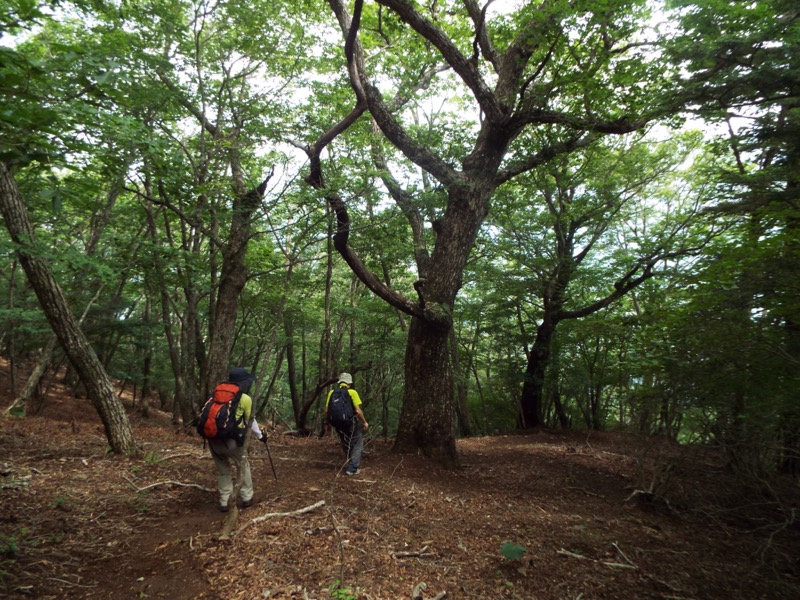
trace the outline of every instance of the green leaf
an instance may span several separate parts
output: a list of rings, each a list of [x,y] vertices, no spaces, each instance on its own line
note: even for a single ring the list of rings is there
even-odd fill
[[[519,560],[527,552],[527,548],[523,546],[510,542],[506,542],[501,545],[500,550],[501,554],[506,558],[510,560]]]

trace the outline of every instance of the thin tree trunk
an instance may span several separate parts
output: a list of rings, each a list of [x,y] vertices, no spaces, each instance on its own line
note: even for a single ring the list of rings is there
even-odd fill
[[[223,261],[213,318],[213,328],[210,333],[208,360],[208,369],[205,382],[206,390],[210,390],[218,382],[223,380],[228,370],[228,362],[232,348],[238,304],[238,297],[245,285],[247,275],[244,261],[250,236],[252,215],[259,206],[270,176],[258,186],[235,200],[233,207],[233,214],[228,245],[223,253]]]
[[[147,327],[145,337],[144,355],[142,369],[141,402],[141,406],[140,410],[143,417],[148,419],[149,415],[149,395],[151,368],[153,355],[152,346],[152,336],[150,332],[151,314],[151,301],[149,293],[145,299],[146,304],[145,309],[145,322]]]
[[[478,423],[480,431],[485,434],[489,429],[490,416],[485,397],[483,393],[483,388],[478,370],[474,361],[470,361],[470,371],[475,381],[475,385],[479,400],[481,409],[480,413],[482,416],[482,424]]]
[[[560,390],[556,388],[553,393],[553,399],[555,411],[561,428],[566,430],[570,428],[570,421],[565,411],[561,398]]]
[[[9,338],[7,346],[7,350],[10,369],[10,379],[12,395],[16,396],[17,392],[17,380],[16,341],[16,327],[13,319],[10,315],[8,320]],[[15,279],[18,263],[15,259],[12,264],[11,272],[9,278],[8,309],[13,316],[14,302]],[[5,411],[7,415],[16,404],[16,401]]]
[[[460,364],[455,330],[451,328],[450,342],[451,354],[451,358],[456,380],[456,409],[460,433],[462,437],[468,437],[472,435],[472,429],[471,422],[467,400],[466,379],[468,375],[462,372]]]
[[[285,353],[287,364],[287,375],[295,424],[300,422],[301,401],[299,397],[296,381],[295,360],[293,334],[294,334],[292,318],[289,314],[283,314],[284,330],[287,342],[285,348]]]
[[[176,426],[180,423],[189,423],[185,418],[188,414],[184,380],[179,347],[172,327],[169,294],[165,281],[165,274],[159,252],[155,251],[152,255],[156,280],[154,284],[159,291],[161,307],[161,321],[167,343],[167,350],[171,365],[175,384],[172,406],[172,423]],[[145,202],[145,208],[148,220],[148,232],[155,248],[159,247],[155,217],[150,204]]]
[[[50,364],[53,352],[58,341],[56,336],[53,333],[49,338],[47,343],[40,353],[35,366],[20,394],[16,396],[14,401],[5,411],[6,415],[12,414],[17,408],[24,408],[32,397],[40,382],[42,377]]]
[[[550,358],[552,340],[556,330],[557,322],[546,315],[537,330],[537,335],[528,357],[522,391],[520,411],[520,426],[527,429],[539,427],[543,424],[542,417],[543,394],[545,377],[548,362]]]
[[[276,362],[266,390],[265,389],[264,396],[266,400],[270,397],[276,381],[280,372],[284,357],[284,349],[280,349],[276,358]],[[262,418],[266,413],[266,408],[268,405],[268,401],[261,404],[261,414],[257,415]],[[265,370],[267,361],[263,361]]]

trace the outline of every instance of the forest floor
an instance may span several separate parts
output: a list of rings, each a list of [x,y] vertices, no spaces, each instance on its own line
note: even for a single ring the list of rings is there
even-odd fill
[[[212,599],[490,599],[793,599],[800,598],[800,487],[797,480],[772,481],[769,490],[743,494],[712,449],[689,448],[619,433],[538,432],[531,434],[474,438],[458,441],[461,468],[448,472],[420,456],[393,454],[390,441],[368,438],[362,472],[354,477],[343,477],[341,451],[332,437],[298,438],[276,432],[268,439],[277,482],[265,446],[257,442],[249,451],[256,491],[254,506],[236,513],[235,536],[220,540],[225,515],[217,511],[214,466],[200,438],[173,431],[167,415],[157,411],[147,420],[130,413],[142,457],[128,458],[108,454],[102,428],[88,401],[52,393],[38,416],[0,419],[0,596],[7,598],[125,599],[129,598]],[[0,390],[7,390],[7,375],[0,370]]]

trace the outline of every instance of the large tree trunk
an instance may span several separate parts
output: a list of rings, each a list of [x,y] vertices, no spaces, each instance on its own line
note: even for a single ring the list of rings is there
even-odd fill
[[[406,358],[406,388],[396,449],[407,451],[421,450],[450,459],[455,457],[452,422],[435,422],[453,418],[453,383],[447,343],[455,301],[467,257],[475,241],[476,232],[487,215],[492,194],[498,186],[555,158],[591,144],[599,133],[628,133],[644,126],[645,119],[616,119],[612,122],[597,121],[592,102],[574,114],[551,110],[550,99],[532,91],[532,84],[552,59],[549,55],[538,67],[529,65],[549,37],[549,30],[538,35],[539,16],[522,24],[513,39],[505,41],[502,55],[493,45],[484,16],[475,2],[466,2],[467,11],[475,26],[472,58],[461,54],[459,44],[437,26],[436,10],[408,0],[379,0],[378,4],[392,12],[425,40],[468,87],[481,109],[481,126],[468,156],[446,157],[409,132],[397,116],[399,107],[407,101],[405,90],[388,102],[371,76],[358,33],[364,1],[355,0],[352,19],[344,0],[329,0],[345,39],[344,48],[350,81],[357,101],[353,111],[306,149],[311,165],[308,182],[318,189],[325,189],[320,163],[321,150],[368,110],[383,135],[403,155],[447,190],[448,199],[444,214],[431,215],[432,229],[436,236],[435,249],[428,260],[422,217],[416,195],[404,192],[393,178],[384,176],[386,163],[374,145],[375,163],[390,194],[408,217],[414,234],[415,256],[420,275],[419,286],[426,296],[417,303],[410,302],[371,273],[347,245],[349,222],[343,200],[332,190],[326,190],[327,199],[338,215],[339,226],[335,240],[337,250],[368,288],[391,305],[413,317]],[[560,124],[555,140],[527,153],[514,152],[514,157],[500,170],[512,142],[525,131]],[[421,87],[426,86],[440,69],[432,68],[414,78]],[[531,414],[538,425],[540,396]],[[610,57],[612,45],[606,44],[597,50]],[[484,78],[483,66],[494,70],[491,78]],[[547,12],[542,13],[557,22],[561,15]],[[460,172],[451,164],[461,162]]]
[[[29,251],[35,240],[34,230],[28,216],[26,208],[13,179],[5,164],[0,162],[0,206],[11,238],[18,245],[17,252],[21,263],[36,294],[42,309],[65,352],[87,390],[89,396],[103,423],[106,436],[113,451],[122,454],[133,454],[136,450],[132,430],[123,406],[116,394],[106,372],[85,337],[46,261]]]
[[[409,453],[421,450],[424,454],[447,466],[455,466],[457,462],[454,425],[454,388],[449,353],[449,330],[432,326],[419,318],[413,318],[410,325],[405,361],[405,390],[395,446],[396,451]]]
[[[416,286],[420,301],[409,330],[405,360],[405,389],[399,427],[395,443],[395,452],[415,452],[419,450],[448,467],[457,465],[455,438],[455,390],[451,360],[450,338],[453,325],[452,314],[456,296],[461,287],[464,268],[481,224],[486,216],[492,191],[489,174],[493,166],[483,166],[472,173],[471,185],[454,185],[450,187],[448,206],[440,222],[433,226],[438,230],[436,247]]]

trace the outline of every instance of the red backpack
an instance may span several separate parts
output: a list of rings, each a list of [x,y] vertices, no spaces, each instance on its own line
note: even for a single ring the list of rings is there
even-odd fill
[[[197,426],[197,431],[201,437],[211,440],[217,440],[236,439],[239,444],[243,443],[245,430],[243,414],[239,420],[235,418],[242,392],[241,388],[236,384],[228,382],[223,382],[216,387],[202,409]]]

